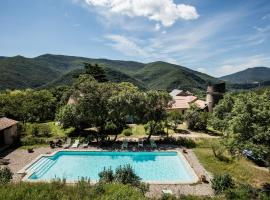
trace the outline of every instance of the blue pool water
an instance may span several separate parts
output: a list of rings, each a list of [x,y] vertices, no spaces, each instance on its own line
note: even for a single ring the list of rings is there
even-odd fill
[[[31,175],[27,179],[36,180],[50,180],[56,178],[64,178],[68,181],[76,181],[82,177],[88,177],[92,181],[99,181],[98,173],[102,171],[104,168],[110,168],[114,170],[120,165],[130,164],[135,171],[136,174],[141,177],[143,181],[164,182],[196,182],[197,178],[194,172],[182,156],[179,156],[177,152],[98,152],[76,151],[60,151],[52,156],[46,156],[42,157],[36,162],[30,166],[27,170]]]

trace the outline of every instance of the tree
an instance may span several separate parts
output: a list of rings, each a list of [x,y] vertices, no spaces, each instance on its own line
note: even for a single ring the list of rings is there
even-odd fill
[[[86,74],[88,74],[94,77],[94,79],[95,79],[99,82],[106,82],[108,81],[106,77],[106,74],[103,68],[98,65],[99,64],[84,63],[85,73]]]
[[[124,128],[126,128],[126,124],[127,118],[134,115],[135,111],[135,107],[137,99],[137,94],[139,94],[138,88],[129,83],[119,83],[121,84],[107,82],[101,83],[97,82],[92,76],[86,74],[81,76],[76,82],[73,87],[73,96],[77,99],[78,103],[74,105],[74,108],[63,107],[59,112],[58,115],[61,121],[63,121],[65,126],[75,126],[81,129],[85,128],[94,127],[97,129],[97,133],[96,137],[97,141],[104,141],[108,135],[115,135],[115,140],[117,139],[117,135],[121,133]],[[74,122],[76,124],[71,124]]]
[[[187,123],[189,129],[194,130],[206,130],[207,126],[208,113],[202,111],[194,105],[192,105],[190,109],[187,110],[184,117]]]
[[[156,134],[158,131],[157,127],[160,126],[161,122],[166,119],[166,110],[170,105],[172,101],[172,99],[170,95],[166,92],[150,90],[145,93],[144,98],[144,106],[143,110],[144,114],[143,120],[148,124],[149,130],[149,135],[147,139],[149,141],[152,135],[152,134]]]
[[[213,112],[214,120],[214,125],[218,124],[219,125],[214,127],[224,132],[224,142],[227,147],[232,154],[237,155],[242,154],[243,150],[248,150],[252,152],[252,157],[256,160],[263,160],[268,161],[268,166],[270,162],[270,102],[270,91],[266,89],[264,93],[248,92],[241,93],[235,94],[227,94],[223,100],[216,107]]]
[[[173,130],[176,131],[178,127],[178,125],[182,123],[183,117],[182,113],[178,111],[172,111],[168,113],[168,120]]]

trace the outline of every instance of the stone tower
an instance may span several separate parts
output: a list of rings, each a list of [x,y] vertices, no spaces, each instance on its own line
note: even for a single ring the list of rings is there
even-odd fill
[[[216,104],[222,99],[225,92],[225,83],[217,83],[219,84],[210,85],[207,87],[207,91],[206,102],[207,103],[209,112],[213,112],[213,109]]]

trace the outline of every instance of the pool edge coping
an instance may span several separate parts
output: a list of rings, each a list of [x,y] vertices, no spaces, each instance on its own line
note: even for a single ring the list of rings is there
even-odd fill
[[[68,151],[68,152],[72,151],[77,152],[114,152],[112,151],[103,150],[73,149],[60,149],[48,154],[41,154],[34,159],[20,170],[16,173],[23,175],[22,181],[26,182],[35,183],[49,183],[53,181],[51,180],[32,180],[28,178],[35,172],[27,171],[27,169],[43,157],[51,157],[60,152]],[[163,185],[181,185],[198,184],[199,182],[199,177],[196,171],[189,162],[188,160],[178,148],[174,150],[164,150],[160,151],[156,150],[151,152],[177,152],[177,156],[181,158],[182,158],[183,163],[188,170],[190,170],[190,174],[194,180],[195,181],[161,181],[163,182],[157,181],[143,181],[143,182],[148,184]],[[66,180],[67,185],[68,184],[74,184],[78,182],[78,180],[74,181],[75,180]],[[93,184],[97,183],[99,181],[94,181],[90,179],[90,183]],[[115,151],[118,152],[135,152],[133,151]]]

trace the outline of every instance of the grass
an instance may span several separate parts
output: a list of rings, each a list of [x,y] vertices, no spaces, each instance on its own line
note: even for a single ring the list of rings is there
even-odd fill
[[[55,122],[51,121],[53,122],[40,123],[36,123],[36,125],[40,126],[39,125],[48,127],[50,132],[51,133],[49,137],[52,138],[64,137],[69,135],[70,133],[74,131],[74,128],[70,128],[64,129],[60,126],[55,125]],[[31,123],[27,123],[25,127],[25,131],[24,131],[26,135],[31,135],[32,127],[35,124]]]
[[[205,168],[205,169],[213,174],[222,174],[227,173],[234,177],[236,181],[246,183],[248,183],[254,186],[259,186],[263,183],[268,182],[270,182],[270,176],[269,172],[256,168],[256,165],[249,161],[243,158],[231,160],[230,162],[226,162],[218,160],[213,154],[211,147],[211,145],[219,141],[217,140],[219,139],[200,139],[195,143],[197,143],[197,147],[193,150],[199,160]]]
[[[143,194],[134,188],[128,185],[116,184],[108,184],[99,187],[91,186],[85,182],[80,183],[73,186],[69,186],[59,182],[47,183],[37,183],[33,184],[20,182],[22,183],[11,183],[0,187],[0,193],[1,199],[10,200],[20,199],[21,200],[49,200],[53,199],[62,200],[97,200],[101,199],[108,200],[135,200],[139,199],[142,200],[146,199]]]
[[[129,137],[146,137],[148,136],[144,127],[144,125],[140,124],[136,125],[133,125],[132,128],[132,135]],[[173,130],[169,129],[168,131],[169,135],[172,135],[176,133]],[[126,137],[128,136],[124,136],[123,134],[120,134],[120,137]],[[167,129],[165,128],[164,130],[166,134],[167,130]]]

